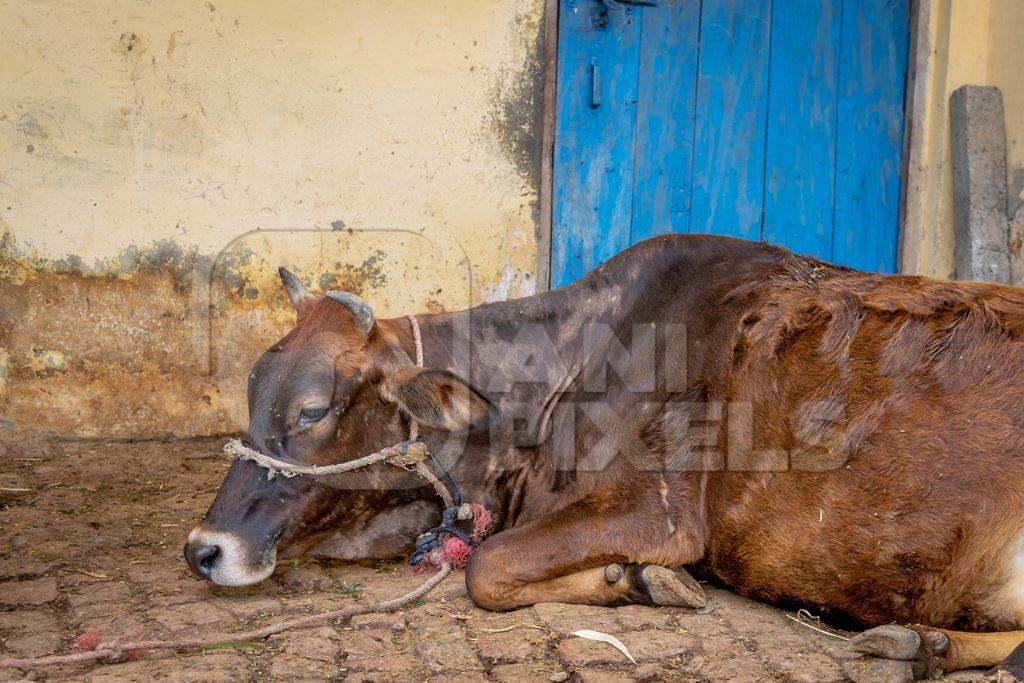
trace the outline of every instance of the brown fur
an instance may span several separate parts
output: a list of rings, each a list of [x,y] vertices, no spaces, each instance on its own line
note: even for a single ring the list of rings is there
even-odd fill
[[[726,474],[713,479],[712,544],[706,562],[711,571],[746,594],[773,601],[800,602],[873,624],[893,620],[972,628],[1007,628],[1019,624],[1019,616],[995,615],[991,601],[1001,582],[1012,580],[1003,570],[1012,537],[1022,531],[1024,471],[1018,463],[1024,442],[1021,419],[1024,408],[1024,358],[1021,334],[1024,293],[1014,288],[903,277],[867,276],[792,258],[753,303],[761,320],[749,330],[744,346],[750,349],[730,380],[731,400],[746,400],[759,407],[758,447],[798,453],[786,418],[800,413],[800,403],[810,400],[844,405],[844,415],[832,424],[828,471],[747,476]],[[832,470],[833,459],[846,464]]]
[[[775,247],[721,237],[660,237],[629,249],[571,288],[455,314],[420,316],[427,367],[447,370],[436,376],[411,371],[412,335],[405,319],[382,321],[364,338],[356,333],[342,306],[321,299],[277,349],[253,371],[251,441],[269,450],[291,433],[282,455],[319,464],[358,456],[404,438],[403,412],[424,417],[424,438],[451,469],[469,498],[493,510],[499,531],[479,547],[467,570],[467,587],[479,605],[500,610],[544,599],[613,604],[644,599],[641,585],[594,589],[595,568],[611,563],[691,564],[744,594],[773,602],[797,604],[869,624],[895,620],[976,629],[1022,626],[1024,603],[1011,605],[1014,587],[1023,583],[1010,564],[1024,524],[1024,292],[1011,287],[865,274],[793,255]],[[357,536],[375,515],[393,514],[404,529],[434,523],[429,507],[402,514],[400,506],[430,497],[397,474],[381,471],[359,491],[285,482],[262,493],[290,502],[284,522],[254,522],[239,510],[240,488],[256,486],[251,463],[235,463],[205,523],[223,528],[281,528],[277,547],[282,553],[316,552],[331,535]],[[636,391],[643,363],[614,368],[603,390],[588,389],[589,368],[602,365],[611,351],[582,344],[587,324],[606,324],[622,340],[636,339],[638,325],[685,325],[685,349],[677,338],[658,336],[658,381]],[[329,423],[298,431],[289,423],[319,356],[335,365],[333,403],[345,406]],[[667,367],[685,360],[685,387],[668,386]],[[529,382],[506,381],[526,365],[533,373]],[[373,553],[383,553],[379,535],[364,540]]]

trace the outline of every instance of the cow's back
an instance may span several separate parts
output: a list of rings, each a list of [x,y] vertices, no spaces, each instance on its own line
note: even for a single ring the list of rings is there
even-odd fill
[[[1024,584],[1013,566],[1024,518],[1024,294],[1016,288],[861,274],[794,257],[764,285],[737,292],[745,311],[738,325],[728,376],[719,383],[727,415],[719,437],[726,453],[726,471],[710,476],[708,568],[717,576],[745,593],[774,601],[822,605],[869,623],[902,620],[987,628],[1020,624],[1024,615]]]

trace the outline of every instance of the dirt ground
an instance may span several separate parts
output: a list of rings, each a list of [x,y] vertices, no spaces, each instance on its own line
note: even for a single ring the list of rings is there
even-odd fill
[[[170,442],[48,442],[0,444],[0,658],[65,652],[75,636],[90,628],[108,635],[174,637],[244,628],[284,618],[399,595],[423,581],[400,563],[359,564],[304,561],[287,562],[264,584],[244,589],[220,588],[192,578],[181,557],[182,541],[210,504],[229,462],[220,455],[221,440]],[[165,680],[195,681],[284,680],[404,681],[437,680],[472,681],[845,680],[841,662],[850,658],[843,641],[794,623],[786,613],[709,586],[709,605],[701,611],[633,606],[612,609],[547,603],[509,613],[488,613],[471,605],[459,571],[418,604],[398,614],[357,616],[352,622],[284,634],[257,650],[219,649],[200,654],[162,654],[122,663],[27,672],[0,671],[0,680],[17,680],[24,675],[39,680],[134,681]],[[568,635],[577,629],[593,629],[618,636],[637,659],[635,666],[611,646]]]

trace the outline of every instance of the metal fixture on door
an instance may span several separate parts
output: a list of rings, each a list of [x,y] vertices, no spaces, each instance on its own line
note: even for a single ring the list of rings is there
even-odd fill
[[[623,11],[627,14],[632,14],[633,6],[644,7],[653,7],[657,6],[657,0],[595,0],[600,7],[594,13],[592,19],[594,27],[599,30],[606,30],[608,27],[608,15],[610,10],[619,11]]]
[[[610,9],[621,9],[625,6],[633,5],[638,6],[657,6],[657,0],[597,0]]]

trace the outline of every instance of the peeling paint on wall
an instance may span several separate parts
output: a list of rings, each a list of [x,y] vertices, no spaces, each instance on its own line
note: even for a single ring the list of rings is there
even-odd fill
[[[0,303],[0,420],[4,425],[32,431],[87,437],[194,436],[235,430],[245,422],[244,379],[254,358],[292,326],[294,314],[279,284],[276,269],[281,264],[293,269],[311,289],[342,288],[370,299],[382,318],[402,312],[462,308],[475,301],[468,261],[460,248],[446,249],[410,232],[328,232],[307,230],[271,234],[253,233],[216,258],[183,256],[181,251],[157,244],[152,251],[127,249],[127,258],[105,260],[85,274],[61,262],[15,258],[9,250],[0,252]],[[321,263],[319,254],[334,254],[336,258]]]
[[[13,17],[0,53],[0,295],[0,426],[20,433],[43,432],[67,436],[132,438],[216,434],[238,429],[245,421],[244,378],[254,357],[292,325],[292,313],[277,282],[276,267],[288,266],[312,289],[343,288],[370,299],[381,318],[413,311],[455,310],[486,300],[530,294],[535,288],[543,1],[480,3],[470,0],[424,3],[358,0],[331,7],[218,2],[215,8],[176,2],[134,6],[129,14],[114,0],[85,4],[0,2],[4,15]]]

